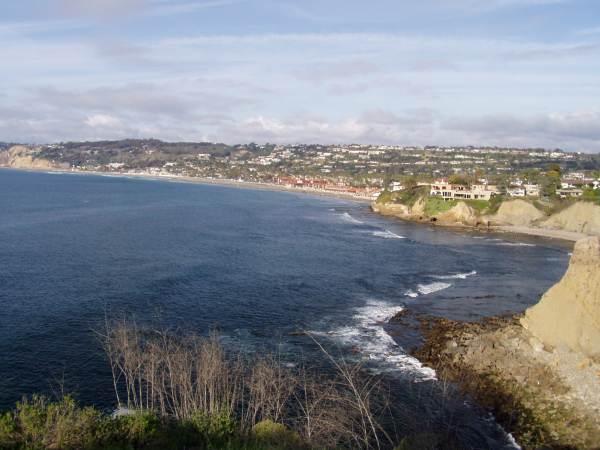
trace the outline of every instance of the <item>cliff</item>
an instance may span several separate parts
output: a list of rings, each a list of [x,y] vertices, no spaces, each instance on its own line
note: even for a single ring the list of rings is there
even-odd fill
[[[425,197],[419,197],[412,206],[400,203],[373,203],[371,207],[373,211],[386,216],[396,217],[404,220],[433,223],[444,226],[475,226],[479,223],[479,218],[474,209],[464,202],[460,201],[453,205],[448,209],[435,210],[435,206],[440,206],[430,203],[438,203],[443,201],[439,199],[433,199]],[[448,203],[449,207],[452,204]]]
[[[38,150],[34,147],[29,147],[22,145],[15,145],[8,149],[5,159],[7,160],[6,164],[8,167],[12,167],[16,169],[51,169],[56,167],[52,162],[45,159],[36,157]]]
[[[544,295],[539,303],[527,310],[523,317],[492,318],[480,323],[462,323],[439,318],[419,317],[426,342],[412,354],[436,369],[441,379],[451,379],[476,398],[481,405],[491,410],[507,431],[514,433],[523,448],[570,448],[597,449],[600,441],[600,237],[590,237],[577,242],[567,271],[563,278]]]
[[[506,225],[529,226],[531,225],[536,221],[545,217],[544,213],[539,210],[532,204],[523,200],[517,199],[503,202],[495,215],[487,216],[492,225]]]
[[[539,303],[526,311],[525,317],[521,321],[522,325],[546,345],[554,347],[565,346],[588,357],[600,360],[600,238],[592,237],[577,242],[567,271],[563,278],[544,295]]]
[[[556,229],[582,233],[589,235],[600,235],[600,206],[594,204],[589,202],[578,202],[558,213],[553,215],[539,224],[540,227],[550,229]]]

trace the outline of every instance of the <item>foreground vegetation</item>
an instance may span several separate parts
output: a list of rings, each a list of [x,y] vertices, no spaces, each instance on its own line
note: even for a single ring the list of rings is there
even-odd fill
[[[0,415],[0,448],[8,450],[39,450],[46,449],[69,450],[272,449],[378,448],[456,448],[454,436],[428,433],[404,437],[395,434],[393,426],[395,415],[389,401],[389,392],[378,378],[367,375],[358,367],[332,357],[322,346],[327,368],[310,370],[304,366],[288,367],[277,355],[269,354],[249,358],[227,352],[216,336],[178,335],[170,332],[138,328],[135,324],[124,322],[108,324],[101,337],[112,370],[117,408],[114,414],[107,414],[91,407],[81,407],[69,396],[53,401],[41,396],[23,399],[14,410]]]

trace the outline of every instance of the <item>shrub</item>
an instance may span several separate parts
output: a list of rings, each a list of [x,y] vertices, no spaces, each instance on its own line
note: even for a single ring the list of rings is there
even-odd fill
[[[4,414],[0,415],[0,448],[5,449],[10,449],[15,448],[16,436],[17,428],[15,420],[13,414],[9,413]]]
[[[435,197],[428,197],[425,204],[425,214],[431,217],[449,210],[453,207],[458,203],[456,200],[444,200],[443,198]]]
[[[26,448],[35,449],[51,448],[72,449],[86,448],[96,441],[96,430],[101,414],[93,408],[79,408],[71,397],[66,397],[59,401],[53,403],[43,396],[34,396],[29,400],[25,399],[17,405],[15,429],[13,434],[15,441],[21,440]]]
[[[581,200],[595,203],[600,205],[600,189],[596,189],[596,190],[589,188],[586,189],[585,188],[581,197]]]
[[[386,191],[381,192],[376,201],[377,204],[383,204],[390,203],[393,201],[393,197],[391,192],[386,190]]]
[[[416,203],[419,198],[427,196],[429,192],[429,188],[426,186],[420,186],[408,189],[407,189],[398,193],[397,201],[408,206],[412,206]]]
[[[490,201],[488,202],[488,206],[487,213],[490,214],[494,214],[497,212],[501,205],[506,199],[503,195],[495,195],[490,198]]]
[[[302,442],[300,436],[295,432],[287,428],[285,425],[268,420],[264,420],[256,424],[253,429],[253,434],[257,442],[261,445],[283,450],[286,449],[295,449],[302,448]]]
[[[472,208],[479,214],[481,214],[489,208],[490,204],[490,202],[486,200],[466,200],[465,203]]]
[[[210,447],[221,448],[235,436],[238,425],[233,419],[224,413],[211,415],[201,412],[197,412],[188,422],[195,434],[199,435],[199,439],[206,443]]]

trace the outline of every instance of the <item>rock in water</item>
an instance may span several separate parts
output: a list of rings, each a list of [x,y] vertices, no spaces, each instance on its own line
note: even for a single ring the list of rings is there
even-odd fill
[[[575,246],[568,270],[560,282],[553,286],[542,298],[538,304],[528,309],[521,321],[522,325],[545,344],[554,347],[566,346],[573,350],[593,359],[600,360],[600,237],[592,237],[578,241]]]

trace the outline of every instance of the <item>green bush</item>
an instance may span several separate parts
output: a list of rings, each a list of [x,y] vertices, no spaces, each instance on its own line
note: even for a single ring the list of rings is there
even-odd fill
[[[425,207],[424,211],[427,216],[432,217],[438,214],[448,211],[458,203],[456,200],[445,200],[439,197],[428,197],[426,200]]]
[[[193,416],[189,423],[194,432],[198,434],[200,439],[210,447],[221,448],[234,437],[237,429],[237,424],[231,417],[226,414],[210,415],[200,412]]]
[[[13,414],[9,413],[4,414],[0,415],[0,448],[5,449],[10,449],[15,448],[16,436],[17,428],[15,420]]]
[[[300,436],[295,432],[289,429],[283,424],[276,423],[270,420],[265,420],[256,424],[253,429],[253,434],[258,444],[266,448],[285,450],[289,449],[290,450],[302,448],[302,442]]]
[[[581,200],[595,203],[600,205],[600,189],[596,189],[596,190],[589,188],[586,189],[585,188],[581,197]]]
[[[30,400],[26,399],[17,404],[14,427],[12,435],[15,444],[20,441],[24,447],[31,450],[48,448],[69,449],[89,448],[96,441],[96,428],[101,417],[100,413],[92,408],[79,408],[71,397],[66,397],[58,402],[50,402],[44,396],[33,396]]]
[[[465,203],[473,209],[474,209],[476,213],[481,214],[489,208],[490,204],[490,202],[486,200],[466,200]]]
[[[506,199],[503,195],[495,195],[490,198],[490,199],[488,203],[487,214],[494,214],[497,212],[501,205]]]
[[[393,201],[393,197],[391,192],[386,190],[381,192],[376,201],[377,204],[383,204],[390,203]]]
[[[429,191],[428,186],[420,186],[416,187],[410,188],[395,194],[397,195],[396,200],[398,202],[411,207],[416,203],[419,198],[428,196]]]

